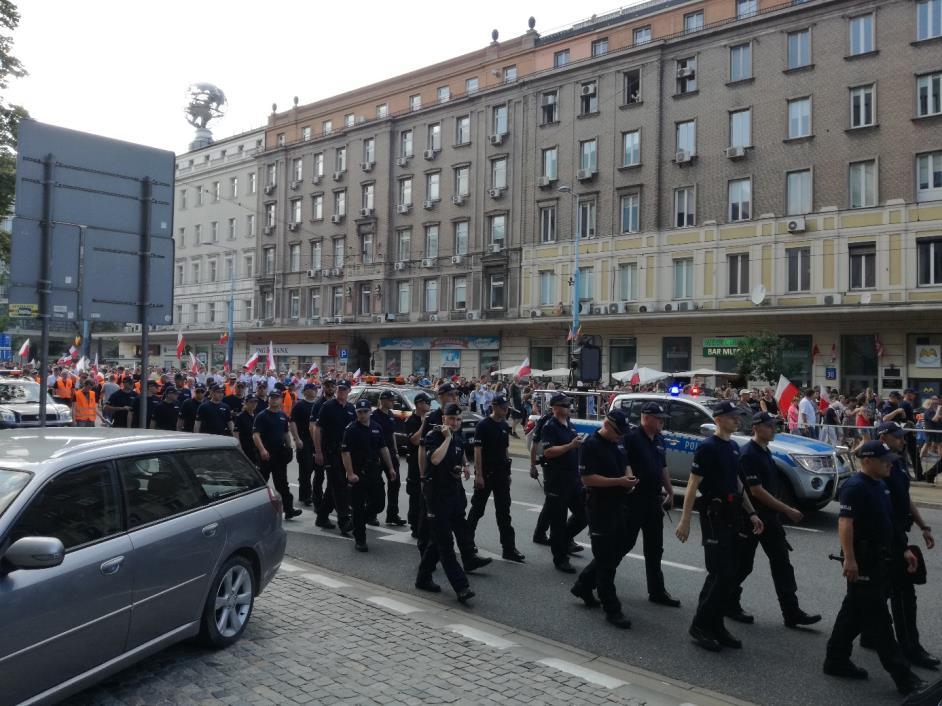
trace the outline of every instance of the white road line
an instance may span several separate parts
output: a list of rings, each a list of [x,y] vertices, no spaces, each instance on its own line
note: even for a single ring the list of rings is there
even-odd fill
[[[289,572],[293,572],[302,571],[301,567],[299,567],[288,562],[283,561],[278,569],[281,571]]]
[[[349,584],[318,573],[305,573],[300,576],[307,580],[325,587],[328,588],[339,588],[348,587]]]
[[[518,505],[525,508],[529,511],[534,512],[540,512],[542,509],[542,505],[539,505],[516,500],[512,500],[511,503],[514,505]],[[472,497],[474,492],[466,491],[466,497]]]
[[[662,559],[661,564],[664,565],[683,570],[699,573],[705,573],[705,569],[698,567],[670,561]],[[644,560],[644,556],[639,554],[629,553],[627,557],[637,560]],[[576,542],[576,544],[585,548],[591,550],[591,544],[582,542]]]
[[[822,530],[813,528],[797,526],[793,525],[785,525],[786,528],[790,530],[795,530],[813,533],[822,533]]]
[[[477,641],[498,649],[506,649],[515,645],[515,644],[496,635],[476,629],[466,625],[460,624],[446,625],[447,629],[469,639]]]
[[[416,538],[412,537],[410,532],[391,532],[378,537],[379,540],[406,544],[416,544],[417,542]]]
[[[369,596],[366,600],[377,605],[394,611],[403,614],[409,614],[424,611],[422,609],[397,600],[381,596]]]
[[[623,681],[591,669],[586,668],[571,662],[555,658],[547,658],[538,661],[538,663],[554,668],[581,679],[587,682],[611,689],[615,689],[628,684]]]

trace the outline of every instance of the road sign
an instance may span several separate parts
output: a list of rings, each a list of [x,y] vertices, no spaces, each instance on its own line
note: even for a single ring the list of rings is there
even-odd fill
[[[12,360],[13,355],[12,352],[12,336],[8,334],[0,334],[0,361],[7,361]]]
[[[341,360],[345,360],[349,358],[349,353],[347,348],[341,348],[339,352],[339,357]]]
[[[825,371],[826,375],[826,380],[837,380],[837,369],[834,367],[826,367]]]

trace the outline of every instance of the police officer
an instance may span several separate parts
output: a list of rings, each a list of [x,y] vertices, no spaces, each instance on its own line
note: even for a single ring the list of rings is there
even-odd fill
[[[388,480],[385,524],[391,526],[403,526],[407,523],[399,515],[400,469],[399,456],[395,439],[395,420],[392,410],[395,400],[395,394],[390,390],[383,390],[379,396],[379,407],[372,412],[371,418],[381,429],[385,445],[389,453],[395,472],[395,477]]]
[[[541,433],[544,425],[553,417],[552,408],[547,405],[545,412],[537,421],[530,435],[530,477],[538,481],[540,474],[540,470],[545,467],[545,460],[542,455]],[[538,516],[532,540],[536,544],[549,546],[550,542],[547,533],[549,529],[549,515],[544,495],[544,503]]]
[[[154,406],[152,415],[151,428],[160,430],[171,431],[176,431],[178,424],[180,408],[178,401],[178,392],[176,388],[169,384],[165,389],[163,395],[162,400]]]
[[[245,397],[245,384],[240,382],[236,383],[232,380],[224,387],[225,393],[222,402],[229,407],[234,417],[241,412]],[[234,376],[230,376],[232,379]]]
[[[309,507],[314,504],[311,484],[314,467],[314,443],[311,434],[310,418],[312,410],[316,402],[316,385],[307,382],[302,389],[302,397],[293,404],[290,415],[290,428],[295,446],[298,465],[299,489],[299,499],[302,504]]]
[[[257,466],[259,461],[258,456],[258,452],[255,446],[253,438],[254,419],[256,415],[257,397],[251,396],[244,399],[242,411],[235,417],[234,422],[235,432],[239,440],[240,446],[247,457]]]
[[[888,399],[881,408],[883,422],[891,421],[914,428],[915,424],[915,413],[913,405],[916,394],[915,390],[907,389],[902,397],[898,391],[889,392]],[[913,468],[914,476],[917,481],[923,481],[923,473],[915,433],[910,433],[904,440],[904,446],[908,454]]]
[[[257,414],[267,408],[268,404],[268,398],[269,390],[267,381],[263,380],[256,385],[255,391],[255,395],[257,399],[256,414]]]
[[[570,398],[561,393],[553,396],[549,402],[554,416],[544,426],[540,435],[543,446],[543,455],[546,460],[544,489],[550,524],[550,539],[554,564],[557,569],[566,573],[576,573],[569,560],[570,546],[575,536],[586,527],[583,487],[579,475],[579,448],[582,443],[582,437],[578,435],[569,419]],[[567,510],[573,514],[567,520]]]
[[[931,550],[935,545],[931,528],[925,522],[910,495],[910,479],[905,467],[905,461],[900,458],[892,462],[890,474],[883,482],[889,488],[894,528],[893,558],[889,567],[890,602],[896,637],[902,651],[910,663],[924,668],[935,669],[941,662],[921,646],[917,623],[917,604],[913,580],[902,557],[909,544],[907,533],[911,530],[914,522],[921,530],[925,546]],[[876,430],[879,440],[896,454],[902,456],[906,449],[906,437],[914,434],[908,433],[896,421],[883,422]]]
[[[161,399],[157,392],[157,382],[153,380],[146,381],[147,407],[146,411],[147,417],[145,428],[152,429],[153,415],[154,410],[159,403]],[[141,415],[140,405],[142,397],[138,394],[133,404],[133,409],[134,425],[138,426]]]
[[[420,444],[425,430],[425,421],[431,407],[431,399],[425,392],[419,392],[413,399],[415,410],[408,418],[404,425],[404,432],[407,438],[407,475],[406,488],[409,501],[407,519],[411,530],[411,534],[414,538],[418,538],[419,522],[422,501],[421,488],[421,480],[418,461]]]
[[[488,498],[493,492],[495,512],[504,559],[522,563],[526,557],[515,547],[515,535],[511,520],[510,510],[511,460],[508,452],[510,430],[506,422],[510,401],[503,395],[497,395],[492,401],[491,414],[477,424],[473,441],[475,474],[474,489],[467,518],[468,527],[473,537],[479,519],[483,516]]]
[[[356,550],[362,552],[368,551],[365,528],[367,519],[376,515],[384,503],[384,492],[380,464],[386,469],[387,477],[391,482],[396,473],[380,426],[371,417],[371,404],[365,397],[355,403],[356,421],[350,423],[344,431],[341,449],[341,454],[346,480],[350,486],[350,497],[352,516],[352,529]]]
[[[347,380],[341,380],[337,386],[336,397],[325,402],[320,410],[316,424],[318,432],[314,438],[315,446],[315,462],[324,465],[327,478],[327,492],[331,494],[341,533],[346,537],[352,529],[350,513],[349,496],[345,472],[341,458],[341,449],[343,434],[348,425],[355,420],[355,409],[347,400],[351,385]],[[329,512],[329,505],[323,503],[318,512],[317,525],[326,528],[330,525],[325,507]]]
[[[682,543],[689,537],[689,526],[697,491],[701,491],[700,520],[707,576],[700,594],[699,604],[689,632],[695,644],[717,653],[722,647],[741,648],[743,644],[726,630],[723,618],[736,584],[739,534],[743,521],[742,511],[747,512],[752,532],[762,534],[763,525],[747,496],[743,494],[739,478],[740,448],[730,437],[738,428],[738,406],[730,401],[721,401],[713,408],[716,432],[701,443],[695,452],[683,504],[683,514],[675,533]]]
[[[198,408],[206,401],[204,400],[205,387],[201,385],[196,385],[193,389],[192,396],[181,403],[180,414],[180,418],[181,422],[180,427],[180,431],[190,432],[194,431]]]
[[[769,444],[774,439],[779,418],[767,412],[759,412],[753,416],[753,437],[740,452],[742,479],[765,529],[760,535],[750,534],[740,538],[736,584],[724,615],[738,622],[749,624],[754,623],[754,617],[743,610],[741,604],[742,584],[752,572],[756,550],[760,544],[768,558],[772,577],[785,625],[790,628],[815,624],[821,620],[821,615],[809,615],[799,607],[794,569],[789,558],[790,547],[781,520],[782,514],[795,524],[803,519],[803,513],[781,501],[781,474],[769,450]]]
[[[638,481],[636,488],[628,497],[628,552],[634,547],[638,534],[642,534],[649,602],[670,607],[680,607],[680,601],[672,597],[666,589],[661,564],[663,552],[663,520],[665,511],[669,511],[673,503],[673,490],[666,462],[665,442],[661,433],[666,412],[658,403],[651,401],[641,407],[640,425],[626,434],[625,443],[629,465]]]
[[[623,410],[615,409],[607,415],[598,431],[588,437],[582,446],[579,470],[588,494],[588,518],[593,558],[580,575],[570,592],[579,597],[591,608],[598,604],[592,593],[596,588],[608,622],[617,627],[628,630],[632,623],[624,614],[616,593],[614,581],[617,567],[628,552],[628,530],[627,497],[636,490],[638,482],[628,465],[628,456],[624,442],[624,435],[628,430],[628,422]]]
[[[134,380],[130,377],[125,377],[122,381],[121,388],[113,393],[104,407],[104,412],[112,416],[112,426],[122,428],[132,428],[134,423],[133,416],[133,411],[137,403],[138,394],[133,391]]]
[[[424,492],[427,505],[427,520],[430,527],[431,541],[426,547],[419,565],[416,583],[417,588],[436,592],[441,590],[431,578],[436,563],[440,560],[451,585],[461,603],[466,603],[475,595],[471,589],[465,572],[455,555],[453,537],[465,520],[464,511],[467,501],[462,483],[462,475],[466,480],[470,475],[466,464],[464,443],[460,433],[461,409],[457,404],[451,403],[443,409],[443,424],[433,427],[424,440],[424,450],[426,457],[423,474]]]
[[[327,517],[333,510],[333,499],[330,493],[324,494],[324,486],[326,475],[323,463],[317,461],[316,454],[313,465],[313,476],[311,497],[318,519],[324,518],[325,522],[321,526],[332,530],[334,526]],[[335,392],[335,382],[329,378],[322,381],[322,393],[317,398],[311,409],[311,415],[309,423],[310,434],[312,441],[312,448],[316,449],[318,436],[320,432],[316,425],[317,418],[324,403],[329,400],[334,398]]]
[[[211,388],[210,399],[205,401],[198,407],[194,429],[194,433],[205,433],[217,435],[231,435],[232,429],[232,414],[229,407],[222,402],[224,389],[218,385]]]
[[[856,452],[862,468],[844,484],[840,492],[839,534],[843,556],[843,574],[847,580],[847,592],[835,622],[827,647],[823,670],[827,675],[857,679],[867,679],[867,671],[855,665],[850,659],[854,640],[859,634],[871,641],[878,654],[882,665],[891,675],[900,693],[904,695],[922,689],[925,685],[912,671],[893,636],[886,599],[890,563],[894,560],[894,529],[890,496],[884,480],[889,477],[892,465],[899,457],[879,440],[864,442]],[[901,557],[910,573],[916,571],[917,559],[907,548]]]
[[[286,519],[290,519],[302,514],[302,509],[293,507],[293,498],[287,481],[287,466],[292,456],[289,420],[282,410],[282,392],[271,392],[267,408],[255,416],[253,427],[253,439],[260,461],[260,470],[266,481],[272,478],[276,491],[280,494]]]

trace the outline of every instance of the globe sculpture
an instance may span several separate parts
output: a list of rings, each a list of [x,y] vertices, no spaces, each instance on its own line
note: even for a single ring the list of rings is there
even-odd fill
[[[193,83],[187,89],[187,104],[184,111],[186,119],[196,130],[194,139],[189,146],[190,150],[198,149],[212,144],[213,140],[212,134],[208,127],[208,123],[212,120],[220,118],[224,115],[227,104],[224,92],[215,85],[208,83]]]

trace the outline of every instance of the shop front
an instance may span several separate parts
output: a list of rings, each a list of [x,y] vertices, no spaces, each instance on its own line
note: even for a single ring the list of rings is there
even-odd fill
[[[345,349],[337,344],[332,343],[316,344],[272,344],[273,351],[278,372],[297,371],[304,373],[310,368],[312,363],[316,362],[321,370],[326,371],[332,368],[341,369],[347,357],[337,358]],[[264,365],[268,354],[268,344],[262,344],[256,343],[251,346],[251,350],[258,353],[261,364]]]
[[[415,374],[424,377],[450,377],[455,375],[472,377],[498,368],[499,360],[500,336],[442,337],[412,337],[380,338],[379,349],[383,356],[383,369],[385,374],[390,376]]]
[[[920,333],[907,336],[907,361],[909,386],[917,391],[921,399],[931,396],[942,394],[942,333]]]

